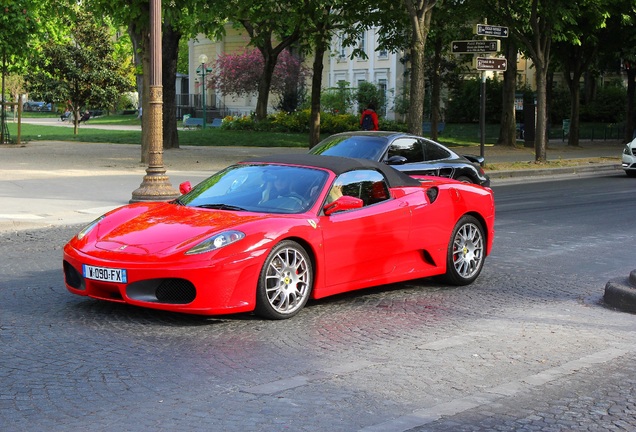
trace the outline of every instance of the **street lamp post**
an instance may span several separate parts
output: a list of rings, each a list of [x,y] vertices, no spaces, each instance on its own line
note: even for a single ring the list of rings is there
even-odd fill
[[[206,106],[206,73],[210,73],[211,69],[206,67],[206,63],[208,62],[208,58],[205,54],[201,54],[199,57],[200,66],[197,69],[197,74],[202,77],[202,103],[203,123],[202,128],[205,129],[207,121]]]
[[[148,166],[146,174],[139,188],[132,192],[131,202],[156,201],[167,201],[177,198],[180,194],[171,185],[163,163],[163,128],[162,124],[163,116],[162,65],[161,42],[161,0],[150,0],[150,70],[149,76],[144,76],[144,80],[149,78],[149,85],[150,89],[148,111],[143,113],[144,118],[148,117],[147,123],[149,130]]]

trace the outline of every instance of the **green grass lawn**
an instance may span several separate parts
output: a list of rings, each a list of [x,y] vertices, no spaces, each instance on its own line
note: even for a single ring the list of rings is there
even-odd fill
[[[218,128],[183,130],[179,125],[178,132],[180,145],[205,146],[246,146],[269,147],[308,147],[308,135],[300,133],[237,131],[222,130]],[[21,142],[38,141],[61,141],[92,142],[122,144],[141,144],[141,132],[100,129],[79,128],[78,134],[74,136],[72,127],[44,126],[26,123],[21,124]],[[113,115],[98,117],[90,120],[90,125],[139,125],[141,121],[134,116]],[[14,141],[17,134],[17,125],[9,116],[8,127],[10,135]],[[51,113],[31,113],[31,117],[52,117]]]
[[[245,146],[268,147],[308,147],[309,138],[307,133],[291,133],[223,130],[219,128],[212,128],[188,130],[183,130],[179,121],[178,124],[179,144],[183,146]],[[21,131],[21,142],[46,140],[55,141],[93,142],[123,144],[141,144],[141,131],[127,131],[80,128],[78,135],[74,135],[71,127],[42,126],[23,123]],[[468,147],[479,146],[480,141],[479,126],[475,124],[459,124],[447,123],[444,131],[439,137],[440,142],[450,147]],[[139,125],[140,121],[136,115],[104,115],[90,120],[90,125]],[[498,139],[499,125],[486,125],[486,145],[494,145]],[[606,135],[607,125],[583,125],[581,130],[593,129],[592,134],[596,131],[596,137],[603,139],[602,133]],[[14,141],[17,134],[17,126],[9,112],[8,121],[8,126],[11,137]],[[50,113],[24,113],[24,117],[48,117],[57,118],[58,114]],[[551,131],[551,138],[561,138],[562,131],[560,127]]]

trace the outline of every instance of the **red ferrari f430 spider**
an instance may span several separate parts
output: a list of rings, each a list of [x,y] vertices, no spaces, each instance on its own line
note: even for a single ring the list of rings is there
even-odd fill
[[[437,177],[411,177],[384,164],[368,160],[314,155],[279,155],[241,162],[218,172],[194,187],[186,183],[181,185],[182,196],[171,202],[143,202],[123,206],[100,217],[81,230],[63,249],[63,267],[67,289],[72,293],[97,299],[177,312],[207,315],[218,315],[253,311],[267,319],[289,319],[301,310],[308,300],[373,286],[440,275],[450,284],[467,285],[478,277],[493,244],[495,209],[493,194],[489,188]]]

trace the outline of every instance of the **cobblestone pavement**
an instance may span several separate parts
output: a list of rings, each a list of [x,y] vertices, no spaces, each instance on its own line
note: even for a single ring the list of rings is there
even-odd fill
[[[64,288],[60,263],[62,245],[77,231],[78,226],[0,233],[0,431],[26,431],[350,431],[635,430],[636,328],[633,315],[615,312],[600,304],[605,276],[566,276],[517,266],[513,257],[492,257],[478,281],[469,287],[446,287],[429,280],[398,284],[313,302],[291,321],[264,321],[247,314],[216,319],[166,313],[84,299],[69,294]]]
[[[595,233],[545,248],[524,248],[525,256],[499,244],[476,283],[467,287],[446,287],[428,279],[372,289],[313,302],[291,321],[264,321],[249,315],[209,318],[164,313],[80,298],[65,291],[61,267],[61,247],[79,230],[78,209],[86,221],[95,217],[89,210],[124,204],[143,175],[134,146],[123,146],[114,154],[111,145],[98,145],[38,143],[22,148],[1,149],[0,178],[7,221],[21,221],[18,229],[0,229],[0,431],[287,431],[453,431],[520,430],[524,431],[617,430],[636,431],[635,400],[636,326],[633,315],[617,312],[602,305],[602,289],[610,275],[598,274],[573,260],[569,269],[546,270],[546,263],[564,247],[573,255],[588,253],[587,243],[598,242]],[[249,157],[257,149],[247,149],[240,156],[221,149],[191,148],[169,152],[166,157],[171,177],[201,175],[232,158]],[[623,230],[595,249],[596,259],[613,272],[622,256],[616,245],[631,242],[630,233]],[[498,232],[512,238],[517,223],[498,219]],[[89,172],[85,158],[100,160]],[[101,183],[109,187],[104,200],[99,197]],[[32,226],[26,223],[34,217],[43,218]]]

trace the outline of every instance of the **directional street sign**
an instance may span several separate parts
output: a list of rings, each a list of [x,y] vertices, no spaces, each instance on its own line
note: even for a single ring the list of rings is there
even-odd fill
[[[504,38],[508,37],[509,33],[508,27],[496,26],[484,24],[476,24],[474,33],[477,35],[485,36],[503,37]]]
[[[496,58],[480,57],[476,57],[475,61],[477,70],[490,71],[499,71],[504,72],[507,68],[507,60],[504,58]]]
[[[462,41],[453,41],[451,45],[452,53],[487,53],[496,52],[500,51],[500,40],[466,40]]]

